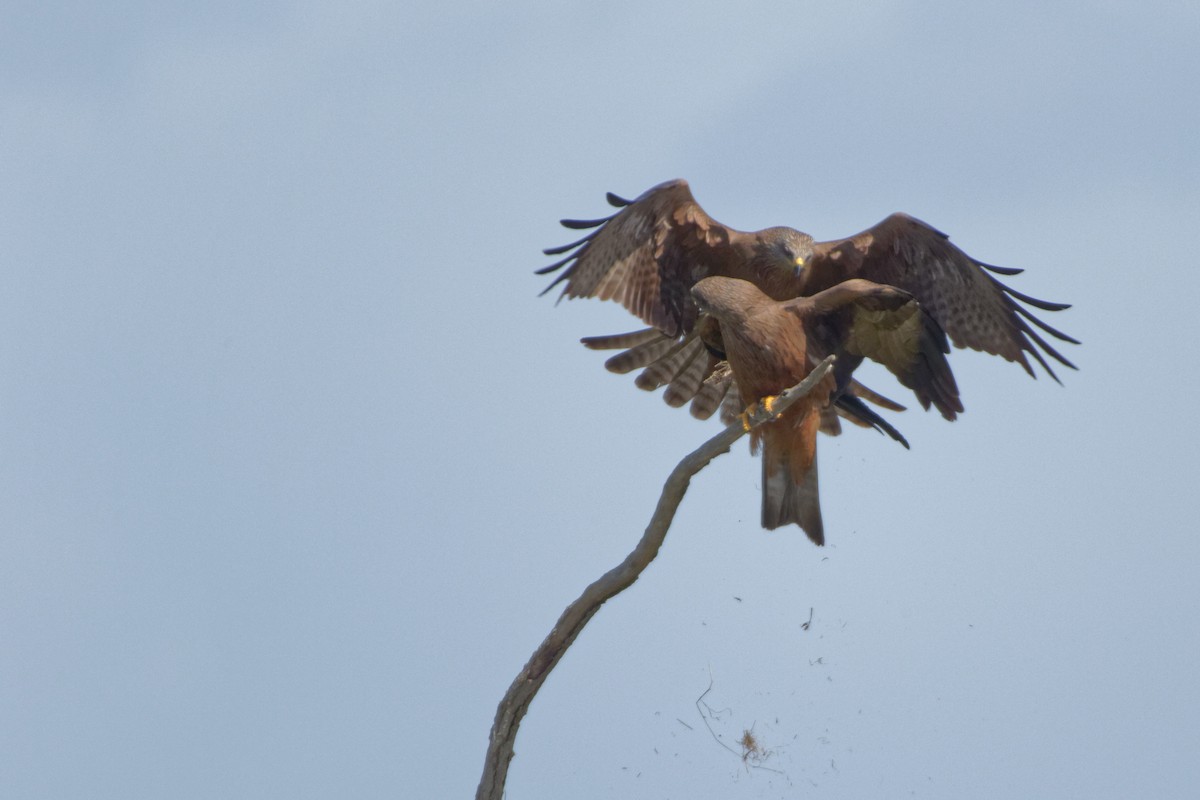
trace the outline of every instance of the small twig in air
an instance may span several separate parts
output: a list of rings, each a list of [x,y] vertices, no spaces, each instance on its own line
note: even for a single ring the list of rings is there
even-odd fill
[[[710,683],[704,692],[696,699],[695,704],[701,718],[713,739],[721,746],[737,757],[738,753],[721,740],[712,728],[709,722],[709,716],[719,718],[719,714],[724,712],[714,712],[712,708],[704,701],[704,697],[713,689],[713,680],[710,674]]]

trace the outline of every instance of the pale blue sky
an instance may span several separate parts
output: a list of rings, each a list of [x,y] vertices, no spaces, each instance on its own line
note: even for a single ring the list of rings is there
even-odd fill
[[[615,304],[538,298],[540,249],[574,239],[555,220],[605,214],[604,191],[633,196],[661,180],[684,176],[711,215],[741,229],[788,223],[823,239],[850,234],[899,209],[930,221],[980,260],[1028,269],[1009,284],[1033,296],[1077,304],[1049,321],[1084,340],[1060,386],[974,352],[951,357],[968,412],[953,424],[914,409],[894,417],[912,451],[863,430],[819,443],[828,548],[758,526],[759,467],[741,447],[697,477],[660,556],[635,587],[603,608],[550,678],[521,729],[507,797],[1181,797],[1200,785],[1197,589],[1196,267],[1188,256],[1200,217],[1199,8],[1193,3],[618,3],[207,3],[189,10],[152,3],[7,3],[0,15],[0,795],[27,798],[190,798],[461,797],[473,794],[497,700],[568,601],[633,547],[672,465],[715,430],[606,371],[576,339],[638,326]],[[752,725],[778,772],[748,772],[706,732],[693,704],[712,678],[715,732],[731,743]]]

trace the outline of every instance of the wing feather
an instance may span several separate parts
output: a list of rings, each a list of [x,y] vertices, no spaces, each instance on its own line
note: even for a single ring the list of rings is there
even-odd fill
[[[648,328],[623,334],[594,336],[581,338],[581,342],[587,348],[597,350],[624,349],[632,347],[652,341],[662,337],[661,332],[654,328]]]
[[[1057,382],[1052,362],[1076,368],[1047,338],[1079,345],[1079,341],[1041,320],[1033,310],[1053,312],[1069,308],[1069,304],[1040,300],[1003,284],[996,276],[1016,276],[1024,270],[978,262],[951,243],[946,234],[913,217],[897,213],[853,237],[816,244],[807,266],[799,276],[779,276],[750,266],[758,239],[771,230],[748,235],[716,223],[696,202],[685,180],[662,183],[632,200],[607,192],[606,201],[618,210],[610,216],[590,220],[562,219],[564,227],[588,232],[570,244],[545,249],[546,256],[563,256],[537,274],[559,273],[542,294],[563,283],[559,298],[590,297],[616,301],[652,327],[626,334],[584,338],[583,343],[591,349],[622,350],[605,363],[609,370],[624,373],[642,369],[635,382],[645,390],[668,386],[662,397],[673,407],[691,402],[691,414],[705,420],[720,408],[726,421],[741,410],[741,399],[732,375],[717,368],[721,361],[720,327],[696,309],[689,290],[699,278],[712,274],[751,279],[774,298],[811,297],[856,277],[895,288],[915,298],[902,321],[896,308],[879,311],[878,301],[840,312],[841,340],[834,327],[810,333],[810,346],[817,340],[846,355],[837,365],[841,396],[851,398],[837,410],[859,424],[866,422],[903,443],[903,437],[869,411],[857,413],[864,399],[895,410],[903,408],[854,382],[851,374],[863,356],[883,362],[916,394],[923,407],[935,406],[949,419],[963,409],[946,357],[950,344],[995,354],[1017,363],[1033,376],[1035,361]]]
[[[606,192],[606,200],[611,206],[619,208],[630,205],[634,202],[632,201],[621,197],[611,192]]]
[[[1069,305],[1040,300],[1012,289],[994,278],[988,271],[1003,275],[1017,275],[1021,270],[990,265],[975,260],[951,243],[947,235],[921,221],[904,214],[894,214],[873,227],[849,238],[816,244],[805,294],[812,294],[847,279],[857,277],[898,287],[912,294],[956,346],[984,351],[1018,363],[1033,375],[1027,356],[1031,356],[1053,376],[1043,354],[1072,369],[1076,366],[1031,330],[1021,316],[1056,338],[1073,343],[1079,342],[1044,323],[1020,304],[1047,311],[1064,310]]]
[[[710,375],[717,360],[704,349],[703,345],[697,340],[691,345],[695,350],[686,366],[679,371],[670,381],[663,395],[664,402],[673,407],[679,407],[694,399],[704,384],[705,379]]]
[[[637,369],[641,369],[654,364],[666,356],[675,347],[675,340],[660,335],[655,339],[638,345],[622,352],[608,359],[605,363],[605,368],[612,372],[619,374],[625,374]]]
[[[862,279],[850,279],[811,296],[783,302],[779,305],[804,319],[812,348],[815,341],[820,349],[836,353],[840,362],[857,363],[844,355],[869,358],[885,366],[907,387],[913,390],[923,408],[936,407],[945,419],[953,420],[963,409],[956,383],[946,357],[951,350],[946,335],[932,315],[924,311],[911,294],[894,286],[878,284]]]
[[[651,391],[671,382],[678,375],[685,370],[704,351],[695,339],[684,339],[675,346],[671,351],[648,366],[635,380],[635,385],[644,390]]]
[[[722,407],[725,399],[729,395],[738,396],[735,382],[726,362],[722,363],[712,370],[694,397],[689,410],[693,417],[703,420],[709,419],[716,411]]]
[[[657,185],[631,202],[610,193],[607,202],[622,209],[611,217],[593,220],[562,220],[563,226],[574,229],[597,228],[593,232],[572,244],[546,249],[546,255],[567,254],[565,258],[537,271],[540,275],[563,269],[543,293],[565,282],[560,298],[591,297],[617,301],[645,322],[673,338],[692,329],[697,313],[689,291],[699,273],[719,272],[731,253],[722,247],[741,232],[729,230],[708,216],[694,199],[686,181],[678,180]]]

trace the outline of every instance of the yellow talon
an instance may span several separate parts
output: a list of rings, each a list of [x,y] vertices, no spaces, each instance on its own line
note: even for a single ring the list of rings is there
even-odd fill
[[[739,417],[745,431],[749,432],[752,428],[751,417],[759,414],[760,407],[768,414],[773,415],[775,406],[778,400],[778,396],[766,396],[748,406],[745,410]]]

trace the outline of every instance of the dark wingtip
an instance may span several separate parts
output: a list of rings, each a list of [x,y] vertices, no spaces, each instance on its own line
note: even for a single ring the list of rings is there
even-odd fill
[[[565,227],[571,229],[588,229],[600,226],[612,219],[612,216],[593,220],[560,219],[560,224]]]
[[[1014,309],[1023,317],[1051,335],[1061,340],[1077,345],[1081,344],[1080,340],[1066,334],[1052,327],[1036,317],[1026,309],[1018,305],[1014,305]]]
[[[543,253],[548,256],[559,255],[581,246],[591,241],[594,237],[598,235],[599,231],[593,231],[577,240],[568,244],[543,249]]]
[[[631,205],[633,201],[621,197],[609,191],[606,195],[607,202],[612,206],[619,208]]]
[[[994,279],[992,279],[1005,293],[1021,301],[1040,309],[1048,311],[1056,311],[1065,310],[1071,307],[1071,304],[1039,300],[1014,289]]]
[[[570,277],[570,271],[568,270],[559,275],[544,289],[539,293],[539,297],[543,296],[558,284]]]
[[[900,432],[885,421],[875,423],[875,428],[881,435],[885,435],[902,445],[907,450],[911,450],[910,444],[907,440]]]
[[[1035,331],[1026,326],[1025,333],[1039,346],[1048,354],[1058,361],[1061,364],[1071,369],[1078,370],[1078,367],[1065,357],[1049,344]],[[1061,384],[1062,383],[1041,357],[1035,347],[1032,350],[1055,380]]]
[[[560,268],[572,260],[575,256],[571,255],[552,264],[535,270],[535,274],[543,275],[554,271]]]
[[[995,273],[1007,276],[1017,275],[1026,271],[1022,268],[1002,267],[982,262],[975,262],[980,266]]]
[[[907,449],[911,449],[909,443],[903,435],[883,417],[866,405],[862,399],[855,395],[847,393],[839,396],[836,402],[837,405],[870,425],[881,434],[885,435],[899,443]]]
[[[989,276],[990,280],[1005,293],[1007,305],[1014,314],[1013,319],[1017,324],[1017,335],[1021,351],[1018,358],[1006,357],[1018,361],[1030,375],[1036,379],[1037,375],[1023,354],[1029,353],[1056,383],[1063,383],[1043,356],[1043,352],[1064,366],[1075,370],[1079,368],[1054,348],[1027,323],[1031,323],[1038,328],[1057,339],[1078,345],[1080,341],[1060,331],[1044,322],[1014,300],[1048,311],[1059,311],[1071,308],[1070,304],[1053,302],[1037,299],[1016,290]]]

